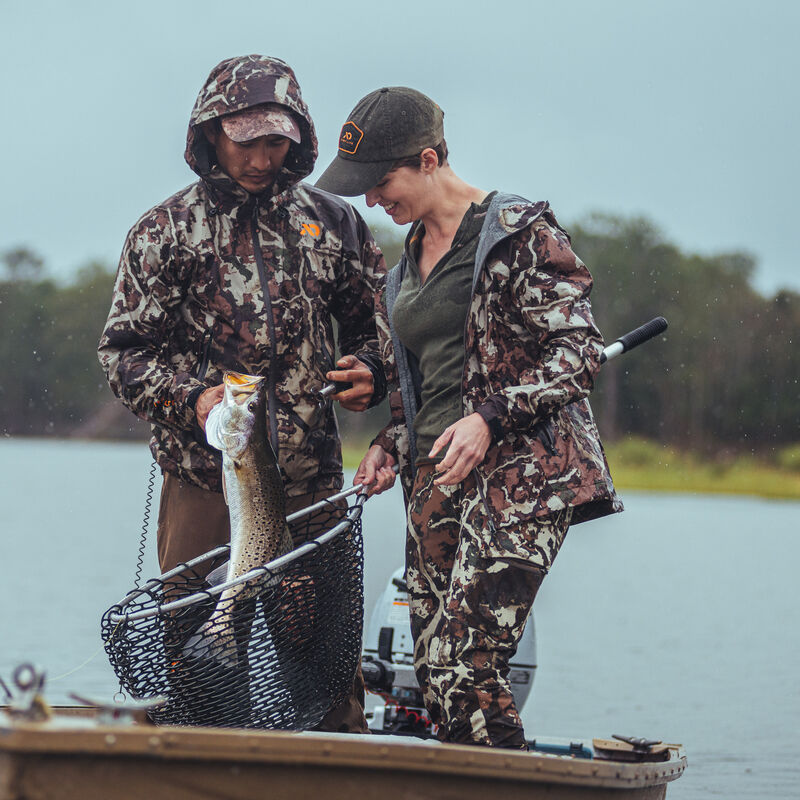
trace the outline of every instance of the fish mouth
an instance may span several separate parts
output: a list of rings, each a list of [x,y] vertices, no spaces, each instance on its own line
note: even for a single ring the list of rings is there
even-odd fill
[[[223,380],[224,384],[232,399],[238,404],[243,404],[257,393],[264,377],[251,375],[230,371],[226,371]]]

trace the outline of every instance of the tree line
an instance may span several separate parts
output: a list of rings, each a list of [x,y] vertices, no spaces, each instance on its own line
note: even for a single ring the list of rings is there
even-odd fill
[[[573,247],[594,274],[593,311],[607,343],[655,316],[664,315],[670,327],[659,339],[602,367],[592,399],[602,436],[610,441],[633,434],[709,455],[745,451],[763,454],[800,440],[798,421],[800,394],[800,293],[785,289],[765,298],[752,284],[757,261],[748,253],[736,252],[708,256],[683,252],[646,219],[598,214],[585,218],[571,227]],[[115,271],[107,264],[89,262],[67,283],[57,283],[35,251],[22,247],[0,253],[0,430],[5,435],[40,435],[115,438],[145,438],[149,429],[112,397],[96,357],[96,346],[110,306]],[[365,415],[340,413],[343,435],[364,439],[382,424],[386,411],[381,406]],[[375,232],[390,265],[396,261],[402,246],[402,232],[379,226]]]

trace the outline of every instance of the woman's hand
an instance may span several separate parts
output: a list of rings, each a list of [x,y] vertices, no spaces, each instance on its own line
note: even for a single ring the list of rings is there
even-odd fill
[[[396,478],[396,473],[394,472],[395,460],[393,456],[388,453],[379,445],[372,445],[363,458],[354,477],[354,485],[359,483],[369,486],[368,496],[378,494],[393,486]]]
[[[447,453],[443,460],[435,467],[440,476],[434,481],[434,485],[456,485],[467,477],[474,467],[483,461],[492,439],[488,425],[478,413],[473,413],[449,426],[437,439],[428,455],[433,457],[444,448],[449,445]]]
[[[374,390],[372,373],[367,366],[354,355],[345,355],[336,362],[340,370],[327,372],[326,378],[333,382],[353,383],[351,388],[333,395],[332,399],[336,400],[346,409],[352,411],[363,411],[367,409]]]
[[[198,397],[195,406],[195,412],[196,420],[201,429],[205,430],[206,423],[210,410],[223,399],[224,389],[224,385],[222,384],[204,390]]]

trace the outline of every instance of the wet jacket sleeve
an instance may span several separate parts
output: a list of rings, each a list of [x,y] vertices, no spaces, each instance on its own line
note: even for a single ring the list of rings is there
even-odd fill
[[[367,226],[355,210],[348,206],[346,217],[347,230],[343,237],[342,268],[338,278],[336,295],[333,300],[332,312],[339,325],[338,343],[341,354],[353,354],[363,361],[372,371],[374,388],[370,406],[378,404],[386,396],[386,382],[379,350],[375,318],[375,299],[386,272],[384,259]]]
[[[177,308],[182,301],[189,268],[176,241],[168,211],[156,209],[137,223],[129,233],[122,252],[109,315],[99,344],[98,355],[112,390],[132,412],[141,418],[156,424],[177,429],[192,429],[194,424],[194,405],[200,392],[207,387],[187,372],[174,372],[165,355],[170,334],[177,322]]]
[[[377,444],[386,452],[393,456],[397,462],[398,456],[396,442],[396,426],[394,422],[390,420],[377,434],[370,443],[370,446]]]
[[[501,372],[495,384],[510,384],[492,394],[476,410],[488,424],[495,440],[512,430],[527,430],[562,406],[587,396],[592,389],[594,377],[599,368],[603,345],[602,338],[593,319],[589,297],[593,281],[588,270],[572,250],[566,232],[544,220],[539,220],[515,238],[508,279],[512,290],[504,294],[512,305],[498,310],[495,329],[505,333],[497,336],[498,360]]]

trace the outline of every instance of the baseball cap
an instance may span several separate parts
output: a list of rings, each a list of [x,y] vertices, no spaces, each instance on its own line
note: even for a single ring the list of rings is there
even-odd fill
[[[375,186],[392,167],[397,160],[418,154],[427,147],[434,147],[443,141],[443,111],[433,100],[418,91],[405,87],[385,87],[372,92],[360,100],[341,129],[337,155],[316,183],[319,188],[344,196],[362,195]]]
[[[278,135],[285,136],[298,144],[301,140],[301,135],[299,127],[290,110],[286,107],[276,103],[264,103],[247,109],[220,117],[220,122],[226,135],[235,142],[242,142],[269,135]]]

